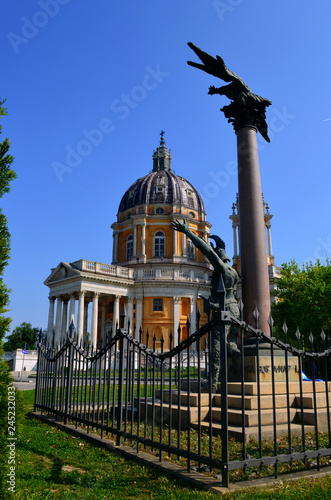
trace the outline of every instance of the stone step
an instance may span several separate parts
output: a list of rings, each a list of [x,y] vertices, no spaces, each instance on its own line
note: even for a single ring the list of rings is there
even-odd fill
[[[229,408],[228,413],[228,419],[229,425],[240,426],[242,425],[242,419],[243,415],[241,410]],[[257,426],[259,421],[259,412],[256,410],[251,410],[244,413],[244,421],[245,427]],[[261,413],[261,425],[273,425],[273,409],[264,409]],[[287,423],[288,419],[287,410],[285,409],[276,409],[276,421],[277,425]],[[212,420],[216,422],[221,422],[221,408],[212,408]],[[296,418],[297,409],[293,408],[290,408],[290,420],[291,422]]]
[[[314,399],[313,394],[306,393],[301,397],[297,394],[291,393],[288,399],[286,394],[276,394],[274,399],[272,395],[266,394],[261,394],[260,403],[261,410],[273,408],[275,398],[275,405],[277,409],[286,409],[288,404],[290,408],[300,408],[301,400],[304,408],[314,408]],[[199,406],[199,397],[198,393],[191,393],[189,397],[186,391],[181,391],[179,399],[178,391],[171,391],[171,400],[173,404],[178,404],[179,400],[181,406],[187,406],[189,401],[191,407],[195,407]],[[228,394],[228,408],[238,409],[242,409],[242,398],[241,394]],[[245,410],[258,410],[258,395],[245,395],[244,399],[245,403]],[[317,408],[326,408],[326,394],[320,392],[316,394],[316,400]],[[209,393],[200,393],[200,406],[209,406]],[[212,395],[212,406],[221,406],[221,394],[216,394]],[[168,390],[162,393],[163,397],[163,404],[170,404],[170,394]],[[156,391],[156,399],[161,397],[161,390]],[[329,405],[331,409],[331,393],[329,396]]]
[[[179,392],[174,389],[171,393],[171,399],[172,403],[177,404],[180,398],[180,405],[187,406],[189,401],[191,406],[199,406],[199,397],[198,393],[190,393],[190,395],[188,398],[188,393],[185,391],[181,391],[179,396]],[[209,406],[209,393],[200,393],[200,406]],[[163,391],[163,402],[168,404],[170,401],[170,395],[169,391]],[[156,393],[156,398],[161,398],[161,391],[157,390]]]
[[[328,432],[328,419],[331,426],[331,411],[328,413],[326,408],[321,409],[317,409],[316,416],[313,409],[304,409],[303,414],[303,419],[304,425],[310,425],[315,426],[316,418],[317,415],[317,426],[319,432]],[[302,420],[301,415],[301,411],[297,409],[296,422],[300,424]]]
[[[245,395],[257,395],[258,393],[257,382],[247,382],[244,384],[245,388]],[[228,382],[228,394],[241,394],[242,388],[242,384],[235,382]],[[260,394],[272,395],[272,384],[269,382],[260,382]],[[275,391],[278,395],[287,393],[286,386],[286,382],[276,382],[275,385]],[[303,394],[309,393],[313,393],[313,382],[309,381],[302,381],[302,388]],[[300,392],[300,382],[289,382],[289,393],[298,395]],[[326,386],[325,382],[315,382],[315,388],[317,393],[326,393]],[[331,397],[331,382],[326,383]]]
[[[258,396],[244,396],[245,410],[258,410]],[[228,408],[241,409],[242,407],[242,395],[232,395],[232,394],[228,396]],[[272,409],[274,404],[272,395],[262,395],[260,399],[260,404],[261,410],[266,409]],[[281,394],[279,395],[275,395],[275,404],[276,408],[287,408],[287,398],[286,394]],[[295,407],[296,403],[296,397],[293,393],[289,397],[289,407]],[[219,395],[214,395],[214,401],[215,405],[220,406],[221,396]]]
[[[273,425],[266,425],[261,428],[261,434],[262,440],[272,440],[274,437],[274,429]],[[249,442],[251,438],[258,440],[259,436],[258,426],[252,426],[254,427],[245,428],[245,441]],[[234,437],[240,441],[243,441],[243,435],[242,428],[238,426],[229,425],[228,430],[230,436]],[[276,429],[277,439],[288,436],[288,424],[279,424]],[[291,423],[290,427],[291,431],[291,436],[300,436],[302,433],[302,429],[301,424]],[[212,429],[213,435],[220,435],[222,427],[220,423],[214,422],[212,424]],[[205,432],[209,432],[209,422],[205,421],[201,425],[201,430]],[[305,426],[305,433],[314,432],[314,426]],[[198,430],[199,426],[193,422],[192,427],[193,428]]]
[[[209,407],[207,406],[195,407],[191,407],[189,411],[187,406],[179,406],[176,404],[169,405],[167,404],[163,404],[163,423],[170,424],[170,413],[173,428],[177,426],[179,417],[180,417],[180,426],[182,430],[187,429],[188,425],[199,420],[199,410],[200,412],[200,420],[202,421],[206,419],[209,412]],[[148,419],[153,420],[153,404],[150,402],[147,403],[147,414],[146,411],[146,407],[145,402],[141,402],[140,407],[140,414],[141,420]],[[161,409],[161,402],[154,402],[154,422],[156,425],[160,423],[162,414]],[[135,407],[137,408],[138,404],[135,400]]]
[[[301,398],[299,394],[296,397],[296,405],[299,409],[301,406],[301,401],[302,399],[303,407],[309,409],[313,409],[314,407],[314,398],[313,394],[304,394]],[[316,395],[316,407],[319,408],[326,408],[327,404],[326,393],[322,394],[323,393],[319,393],[317,394]],[[331,395],[329,395],[329,407],[331,410]]]

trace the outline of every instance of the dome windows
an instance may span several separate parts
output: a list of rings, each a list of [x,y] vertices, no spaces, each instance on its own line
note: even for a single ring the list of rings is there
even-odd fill
[[[191,240],[187,240],[187,256],[189,260],[195,260],[195,248],[193,242]]]
[[[164,209],[160,207],[158,207],[155,209],[155,213],[159,215],[164,214]]]
[[[133,236],[132,234],[128,236],[126,244],[126,259],[127,261],[131,260],[131,259],[133,255]]]
[[[189,218],[193,218],[194,219],[195,218],[195,214],[193,212],[189,212],[188,216]]]
[[[161,231],[157,231],[154,235],[154,257],[164,257],[165,255],[165,234]]]

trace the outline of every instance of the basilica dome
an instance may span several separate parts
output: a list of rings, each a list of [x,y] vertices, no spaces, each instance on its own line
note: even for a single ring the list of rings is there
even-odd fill
[[[150,173],[134,182],[128,189],[123,196],[119,206],[119,214],[138,206],[163,205],[170,205],[178,207],[180,212],[184,209],[192,210],[201,215],[205,213],[203,202],[197,190],[184,178],[175,174],[171,168],[171,151],[165,146],[164,137],[161,135],[160,145],[153,154],[153,169]]]

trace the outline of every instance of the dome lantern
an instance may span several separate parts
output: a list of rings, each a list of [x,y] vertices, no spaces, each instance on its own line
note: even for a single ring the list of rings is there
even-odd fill
[[[153,153],[153,172],[162,171],[171,171],[171,150],[168,150],[166,146],[165,147],[164,134],[165,132],[162,130],[160,134],[160,145]]]

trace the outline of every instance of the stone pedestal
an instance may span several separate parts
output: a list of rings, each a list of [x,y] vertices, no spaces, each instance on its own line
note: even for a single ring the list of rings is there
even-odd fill
[[[249,339],[245,341],[244,352],[244,378],[245,382],[257,382],[258,378],[258,371],[260,382],[272,382],[272,368],[271,345],[266,342],[260,342],[259,347],[259,365],[258,367],[256,352],[256,345],[255,340],[251,341]],[[299,375],[298,358],[290,353],[287,353],[287,364],[286,361],[285,353],[281,348],[274,347],[273,352],[273,369],[275,382],[286,382],[286,370],[288,373],[288,378],[289,382],[299,382]]]
[[[257,366],[257,356],[251,356],[245,357],[244,373],[245,379],[244,377],[245,382],[257,382],[258,373],[259,371],[259,378],[260,382],[272,382],[272,364],[270,355],[260,355],[259,360],[259,366]],[[288,373],[288,378],[289,382],[299,382],[299,375],[297,358],[292,356],[288,356],[288,361],[286,366],[286,362],[284,352],[274,356],[274,364],[273,369],[275,382],[286,382],[286,370]],[[277,387],[276,392],[277,394]]]

